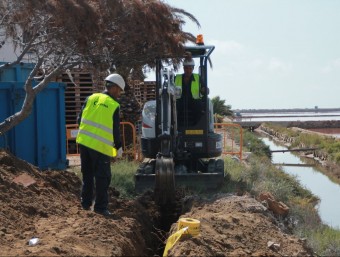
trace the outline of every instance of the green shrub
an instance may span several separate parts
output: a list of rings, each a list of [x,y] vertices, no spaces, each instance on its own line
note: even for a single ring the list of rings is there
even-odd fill
[[[340,232],[339,230],[335,230],[327,226],[321,226],[319,229],[310,233],[308,237],[310,246],[320,255],[323,256],[340,256]]]
[[[299,135],[294,137],[294,141],[293,142],[292,147],[297,147],[301,146],[310,147],[317,147],[323,142],[323,138],[321,136],[317,135],[310,134],[304,133],[300,133]]]
[[[132,197],[134,194],[134,187],[135,183],[134,180],[134,176],[136,172],[138,167],[138,163],[133,161],[129,161],[124,159],[115,162],[111,165],[112,177],[110,186],[114,187],[115,188],[120,192],[122,197]]]
[[[269,146],[263,143],[264,142],[255,135],[255,134],[248,131],[245,131],[243,135],[243,145],[245,149],[249,151],[258,156],[267,156],[265,157],[271,158],[271,154]]]
[[[340,152],[340,141],[335,141],[337,142],[327,142],[329,143],[325,145],[326,150],[329,154],[338,153]]]
[[[334,154],[334,160],[336,164],[340,165],[340,152],[338,152]]]

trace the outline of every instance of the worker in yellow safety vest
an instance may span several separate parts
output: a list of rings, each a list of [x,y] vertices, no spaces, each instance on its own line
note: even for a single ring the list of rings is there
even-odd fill
[[[81,169],[83,180],[81,196],[81,204],[83,209],[90,210],[93,202],[94,189],[95,187],[95,199],[93,209],[95,212],[109,217],[111,214],[108,209],[108,190],[111,180],[111,170],[110,161],[111,157],[121,157],[122,153],[122,144],[120,140],[120,120],[119,116],[120,106],[117,100],[125,87],[125,80],[118,74],[111,74],[105,78],[105,91],[101,93],[95,93],[87,98],[78,117],[79,130],[76,141],[79,145],[81,164]]]
[[[199,74],[197,74],[193,73],[195,63],[193,59],[189,58],[190,59],[185,59],[183,63],[184,72],[185,73],[176,75],[175,80],[175,84],[176,86],[181,88],[182,92],[181,98],[182,97],[186,97],[190,99],[199,99],[201,98],[200,93],[200,79]]]
[[[184,59],[183,65],[184,73],[176,75],[175,80],[175,85],[181,89],[181,97],[177,101],[177,110],[179,114],[184,110],[191,110],[191,114],[194,118],[195,124],[199,120],[201,113],[203,109],[203,104],[201,100],[204,94],[206,93],[204,87],[201,87],[201,80],[199,74],[193,73],[195,63],[193,59],[189,57]],[[181,123],[179,120],[179,124]]]

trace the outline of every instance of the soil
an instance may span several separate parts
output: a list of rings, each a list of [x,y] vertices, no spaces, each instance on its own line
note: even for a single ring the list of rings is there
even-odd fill
[[[109,209],[114,213],[113,217],[107,218],[91,211],[82,210],[79,200],[81,181],[74,173],[67,171],[42,171],[4,151],[0,150],[0,256],[143,256],[153,256],[162,255],[165,241],[176,228],[177,216],[171,220],[154,203],[152,192],[148,192],[138,198],[129,200],[119,198],[119,192],[111,188]],[[177,242],[169,252],[169,256],[178,256],[182,255],[197,256],[265,255],[278,256],[285,255],[292,256],[311,255],[311,251],[303,240],[291,235],[278,220],[264,205],[247,195],[241,196],[216,194],[207,199],[195,197],[186,197],[181,199],[182,207],[182,217],[194,218],[200,220],[200,234],[194,237],[186,236]],[[27,243],[34,237],[40,239],[36,245],[31,246]],[[172,224],[171,231],[166,223]]]

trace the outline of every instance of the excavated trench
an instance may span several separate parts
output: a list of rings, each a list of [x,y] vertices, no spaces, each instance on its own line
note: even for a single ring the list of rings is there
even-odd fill
[[[153,213],[154,217],[150,217],[153,221],[151,228],[151,231],[145,231],[146,233],[154,235],[152,239],[146,242],[146,247],[147,255],[156,256],[163,256],[164,250],[166,243],[167,238],[170,236],[170,230],[173,224],[177,222],[179,218],[183,213],[184,210],[188,210],[191,206],[183,200],[183,195],[180,191],[176,192],[176,201],[171,204],[159,206],[154,202],[153,196],[153,192],[149,191],[146,195],[148,195],[148,197],[149,205],[154,205],[158,211]],[[141,198],[145,198],[144,194]]]
[[[280,224],[264,206],[251,197],[217,194],[212,194],[209,200],[193,197],[184,197],[185,193],[178,192],[175,206],[160,207],[155,204],[152,192],[148,192],[135,199],[123,199],[118,197],[118,192],[111,188],[109,208],[113,213],[114,217],[106,218],[91,211],[82,210],[79,201],[79,196],[81,185],[80,179],[72,172],[49,171],[41,172],[35,167],[5,152],[0,150],[0,229],[1,255],[6,256],[163,256],[164,244],[169,236],[172,226],[182,214],[201,221],[200,236],[179,240],[169,253],[169,256],[217,256],[264,255],[268,256],[293,255],[310,255],[311,253],[299,239],[285,233]],[[38,245],[28,246],[28,241],[34,237],[39,239]],[[274,243],[268,247],[269,241]]]

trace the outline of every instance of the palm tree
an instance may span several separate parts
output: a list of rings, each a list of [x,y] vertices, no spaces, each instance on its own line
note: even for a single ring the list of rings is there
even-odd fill
[[[231,105],[226,105],[225,102],[227,100],[221,100],[219,96],[216,96],[211,99],[213,106],[214,114],[216,114],[222,116],[231,116],[233,115],[233,111],[231,109]]]

